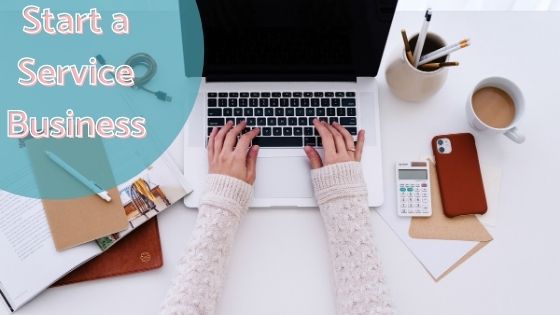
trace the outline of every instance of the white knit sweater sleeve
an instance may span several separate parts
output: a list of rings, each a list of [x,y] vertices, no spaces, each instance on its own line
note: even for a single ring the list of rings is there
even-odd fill
[[[192,239],[179,263],[179,273],[174,280],[165,300],[161,313],[166,315],[185,314],[201,315],[214,314],[218,299],[222,288],[226,265],[236,232],[241,219],[246,212],[253,188],[243,181],[231,177],[220,175],[209,175],[206,192],[201,199],[198,217]]]
[[[316,196],[327,232],[336,289],[337,303],[337,311],[338,315],[377,314],[394,314],[385,286],[380,262],[374,244],[370,219],[370,212],[367,202],[367,191],[363,177],[360,162],[348,162],[328,166],[312,171],[312,180]]]

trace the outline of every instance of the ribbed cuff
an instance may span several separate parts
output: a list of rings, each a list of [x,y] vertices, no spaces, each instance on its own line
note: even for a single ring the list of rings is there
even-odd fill
[[[331,165],[318,169],[312,170],[312,182],[318,204],[321,205],[334,199],[352,196],[367,195],[367,190],[363,176],[360,162],[346,162]]]
[[[216,174],[209,174],[207,181],[206,191],[202,197],[200,202],[201,204],[213,206],[222,209],[230,211],[235,214],[241,216],[246,212],[252,193],[252,186],[245,182],[229,176]]]

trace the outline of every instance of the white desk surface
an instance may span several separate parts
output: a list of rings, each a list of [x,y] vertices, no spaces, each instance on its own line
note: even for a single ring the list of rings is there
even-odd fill
[[[379,76],[386,193],[385,207],[395,208],[393,166],[396,160],[420,158],[430,154],[430,140],[434,135],[452,132],[472,131],[465,120],[464,106],[467,95],[476,83],[484,77],[497,74],[509,77],[520,85],[525,93],[528,105],[526,116],[520,126],[527,136],[526,144],[517,145],[503,137],[475,133],[481,162],[502,168],[499,221],[494,233],[495,240],[439,283],[435,282],[377,214],[373,215],[374,233],[396,309],[399,314],[549,314],[557,310],[560,257],[558,244],[560,229],[559,183],[554,181],[560,179],[560,88],[558,76],[560,69],[560,12],[539,13],[521,12],[435,12],[431,29],[450,41],[469,36],[473,46],[452,56],[462,64],[458,69],[452,69],[444,89],[432,99],[422,104],[407,104],[395,98],[387,88],[383,72],[394,51],[402,46],[399,30],[404,27],[411,33],[420,27],[421,12],[398,12],[394,22],[382,67]],[[322,315],[335,314],[334,293],[325,233],[318,210],[268,209],[250,211],[240,228],[234,248],[218,314],[237,315],[287,314]],[[35,314],[156,314],[175,271],[175,263],[181,255],[194,225],[197,213],[178,204],[161,215],[160,220],[165,262],[164,267],[155,271],[48,290],[18,312],[22,315]],[[178,138],[172,149],[175,160],[182,164],[182,137]],[[4,306],[0,306],[0,315],[9,313]]]

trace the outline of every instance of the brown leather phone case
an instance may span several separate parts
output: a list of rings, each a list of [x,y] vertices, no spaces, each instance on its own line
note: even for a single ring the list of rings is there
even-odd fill
[[[157,218],[155,217],[139,227],[102,254],[68,274],[52,286],[60,286],[80,282],[116,276],[146,271],[159,268],[163,265],[163,259]]]
[[[435,158],[444,212],[447,217],[454,217],[462,215],[477,214],[484,214],[487,210],[487,206],[484,188],[478,157],[474,136],[469,133],[436,136],[432,140],[432,148]],[[447,153],[442,153],[438,151],[438,140],[448,138],[451,143],[451,152]]]

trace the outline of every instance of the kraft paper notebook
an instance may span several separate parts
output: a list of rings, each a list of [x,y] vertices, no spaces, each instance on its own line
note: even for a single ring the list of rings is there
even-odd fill
[[[118,190],[115,188],[109,191],[112,201],[108,203],[103,200],[96,195],[70,200],[43,200],[43,205],[49,224],[54,242],[58,251],[63,250],[91,241],[95,240],[106,235],[121,231],[126,229],[128,225],[128,221],[120,199]]]
[[[451,218],[446,217],[443,210],[437,174],[434,163],[430,163],[430,172],[432,192],[432,217],[420,218],[416,217],[412,218],[410,225],[409,232],[410,237],[418,239],[435,239],[444,240],[473,241],[479,243],[466,253],[442,274],[433,278],[437,281],[444,277],[478,251],[488,244],[493,239],[490,234],[474,215],[462,216]]]
[[[163,259],[157,217],[152,219],[134,231],[120,242],[119,242],[99,256],[87,263],[81,266],[55,283],[53,286],[58,286],[71,284],[86,281],[146,271],[160,268],[163,264]]]
[[[128,221],[116,185],[111,167],[102,141],[97,139],[31,139],[26,142],[28,153],[37,187],[44,199],[43,204],[55,246],[60,251],[95,240],[104,236],[121,231],[126,229]],[[52,159],[47,153],[53,154],[77,173],[110,193],[112,200],[107,202],[96,195],[83,183],[62,166]]]

